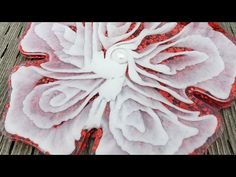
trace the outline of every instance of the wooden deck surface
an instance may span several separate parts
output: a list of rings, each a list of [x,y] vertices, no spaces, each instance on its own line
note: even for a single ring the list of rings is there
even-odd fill
[[[23,32],[25,28],[26,23],[5,23],[7,22],[1,23],[0,21],[0,123],[3,116],[4,107],[7,101],[7,97],[9,89],[7,83],[11,69],[13,66],[18,64],[24,60],[24,59],[19,52],[17,46],[18,46],[19,38]],[[236,103],[235,101],[231,107],[222,111],[222,114],[224,122],[223,133],[209,149],[206,154],[226,154],[224,155],[236,154]],[[3,135],[0,135],[0,155],[5,155],[9,154],[16,155],[36,155],[41,154],[37,150],[31,147],[20,142],[16,142],[12,141]],[[227,31],[232,34],[236,36],[236,23],[223,22],[225,23],[221,23],[222,27]]]

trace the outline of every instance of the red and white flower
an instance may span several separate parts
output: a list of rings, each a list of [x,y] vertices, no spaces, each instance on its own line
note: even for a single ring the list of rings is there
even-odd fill
[[[162,93],[166,93],[183,104],[191,106],[195,102],[186,95],[186,89],[190,87],[198,87],[210,93],[213,98],[223,100],[229,97],[236,74],[236,45],[220,32],[216,31],[207,23],[189,23],[177,31],[179,23],[154,23],[32,23],[29,29],[21,42],[22,53],[29,56],[36,56],[41,55],[47,59],[38,66],[33,65],[22,66],[12,74],[11,79],[12,90],[10,104],[5,123],[6,132],[29,139],[40,147],[40,149],[51,154],[70,154],[76,149],[75,140],[79,140],[83,129],[102,128],[103,135],[95,154],[188,154],[203,146],[216,131],[218,123],[217,117],[213,114],[202,115],[200,110],[191,110],[176,104],[165,97]],[[53,82],[38,84],[43,78],[52,78]],[[144,45],[145,40],[150,41]]]

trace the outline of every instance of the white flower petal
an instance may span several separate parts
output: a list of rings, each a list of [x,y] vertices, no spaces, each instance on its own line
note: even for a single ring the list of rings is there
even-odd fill
[[[155,131],[159,131],[162,129],[159,127],[155,127],[156,123],[153,122],[150,124],[147,123],[148,117],[142,116],[145,127],[145,132],[139,131],[138,125],[132,126],[131,128],[129,118],[130,113],[134,113],[136,115],[137,110],[143,111],[144,109],[149,110],[150,108],[141,106],[143,103],[146,107],[145,102],[137,104],[136,100],[131,96],[129,91],[126,95],[130,95],[130,98],[119,98],[123,96],[121,94],[118,99],[124,100],[119,104],[115,103],[111,104],[111,114],[109,119],[110,121],[109,127],[111,132],[119,146],[125,151],[131,154],[163,154],[186,153],[190,153],[199,147],[201,147],[214,132],[217,125],[217,119],[213,116],[208,116],[198,117],[195,113],[195,115],[190,112],[189,114],[179,111],[175,112],[179,119],[173,119],[171,114],[167,111],[163,110],[154,110],[152,116],[153,120],[160,120],[162,124],[163,128],[167,135],[163,132],[155,133]],[[188,146],[183,148],[188,148],[185,152],[181,149],[183,145],[182,142],[195,141],[192,146]],[[167,142],[163,144],[160,143],[160,140],[165,136],[168,136]],[[202,129],[200,125],[206,124],[204,123],[208,123]],[[141,121],[132,121],[132,123],[137,123]],[[210,126],[208,130],[203,130],[208,128],[206,126]],[[185,118],[180,121],[180,120],[183,116]]]
[[[116,43],[120,41],[124,40],[133,34],[139,27],[141,23],[137,22],[135,25],[135,26],[131,31],[127,33],[126,28],[128,31],[127,26],[123,27],[125,26],[118,27],[120,26],[116,26],[116,28],[113,26],[111,29],[111,24],[103,23],[99,23],[98,31],[98,35],[101,42],[105,49],[107,49]],[[106,37],[105,35],[107,28],[108,25],[110,35],[111,34],[114,35],[115,32],[111,32],[114,31],[120,30],[119,33],[123,32],[123,34],[118,35],[120,36],[111,36]]]
[[[5,128],[7,132],[18,135],[22,137],[27,138],[39,145],[39,148],[45,152],[49,152],[51,154],[68,154],[72,153],[75,148],[75,140],[79,140],[81,131],[88,113],[89,106],[83,110],[80,115],[71,121],[69,121],[57,128],[41,129],[34,125],[32,121],[27,117],[23,111],[23,101],[27,93],[29,93],[41,77],[41,76],[29,67],[21,67],[17,72],[12,75],[12,88],[13,88],[11,96],[11,106],[7,114],[5,124]],[[28,79],[23,84],[22,79],[25,80],[26,76]]]
[[[103,119],[102,124],[103,135],[96,150],[96,155],[105,155],[109,154],[114,155],[128,155],[128,153],[122,150],[117,144],[114,138],[109,129],[108,125],[108,121]]]

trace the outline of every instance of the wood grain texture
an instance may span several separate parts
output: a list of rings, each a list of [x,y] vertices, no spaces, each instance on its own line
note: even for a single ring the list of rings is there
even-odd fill
[[[24,59],[18,50],[19,37],[23,32],[25,28],[26,24],[24,23],[0,23],[0,124],[3,119],[4,106],[8,101],[8,95],[9,89],[7,84],[12,67],[21,63]],[[208,150],[207,155],[224,155],[236,154],[236,102],[234,102],[230,108],[221,111],[223,118],[223,132],[217,140],[210,146]],[[36,149],[24,144],[20,142],[14,142],[4,135],[0,135],[0,155],[36,155],[40,154]],[[224,22],[220,24],[226,31],[236,36],[236,23],[228,22]]]

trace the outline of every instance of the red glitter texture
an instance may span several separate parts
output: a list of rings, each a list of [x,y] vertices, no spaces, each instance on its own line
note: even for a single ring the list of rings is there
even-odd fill
[[[231,92],[229,97],[225,100],[220,100],[214,97],[209,93],[199,88],[194,87],[190,87],[186,89],[186,93],[189,97],[194,103],[192,104],[187,104],[180,101],[173,97],[168,93],[162,90],[156,90],[160,93],[166,98],[173,104],[177,106],[188,110],[195,111],[200,111],[200,116],[212,114],[216,116],[218,120],[218,124],[215,136],[211,138],[204,146],[194,151],[191,155],[204,153],[212,141],[218,136],[221,124],[222,124],[221,118],[220,109],[229,107],[234,99],[236,98],[236,81],[232,86]],[[92,146],[89,153],[94,154],[101,138],[103,133],[101,127],[100,129],[84,130],[81,133],[81,137],[79,141],[75,141],[76,148],[72,154],[77,155],[83,153],[89,146],[92,141]],[[158,35],[151,35],[144,38],[141,42],[136,51],[139,52],[143,51],[148,45],[166,40],[180,32],[183,28],[189,22],[179,22],[177,26],[170,32],[164,34]],[[20,46],[19,49],[24,56],[30,59],[23,64],[25,66],[35,66],[40,67],[40,65],[48,60],[48,55],[41,53],[36,54],[24,52]],[[224,28],[221,28],[219,24],[214,22],[207,23],[216,31],[218,31],[222,33],[232,41],[236,44],[236,39],[232,36],[225,32]],[[38,145],[27,139],[22,138],[17,135],[11,135],[12,140],[21,141],[32,146],[33,146],[42,152]],[[192,49],[184,48],[171,47],[164,51],[167,52],[177,52],[190,50]],[[55,79],[45,77],[38,81],[37,85],[41,84],[45,84],[56,81]],[[124,41],[127,41],[137,36],[144,28],[144,23],[141,23],[140,27],[138,28],[136,32]],[[132,23],[128,31],[131,31],[135,27],[135,23]],[[18,71],[17,70],[20,66],[15,66],[12,72]],[[71,29],[75,31],[77,30],[75,26],[70,26]],[[166,105],[170,111],[172,108]],[[148,72],[154,72],[156,71],[148,70]],[[109,112],[109,105],[106,110]],[[106,51],[103,47],[104,55]],[[43,152],[44,154],[48,154],[48,152]],[[27,29],[24,34],[26,36]],[[53,127],[56,128],[61,125]],[[6,106],[9,107],[9,104]]]

